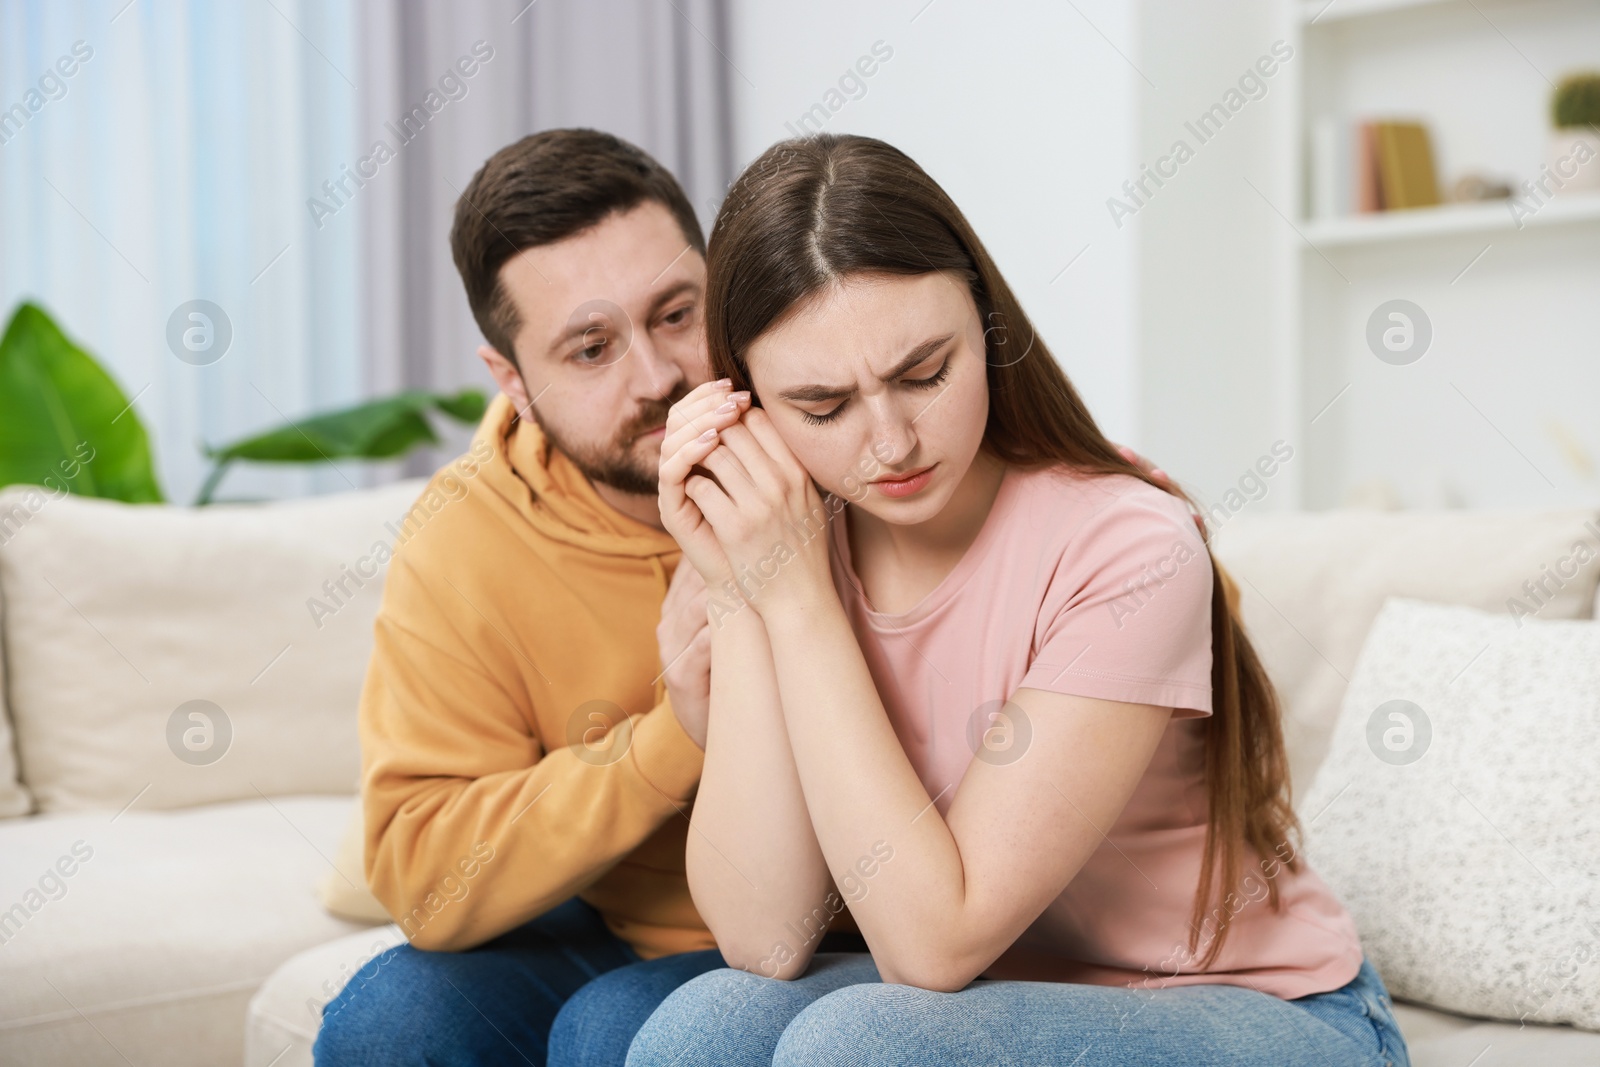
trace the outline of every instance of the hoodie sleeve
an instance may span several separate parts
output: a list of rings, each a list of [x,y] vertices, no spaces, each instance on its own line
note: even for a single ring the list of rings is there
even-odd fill
[[[586,761],[562,739],[541,739],[532,733],[533,716],[521,677],[476,653],[471,642],[453,628],[417,571],[397,557],[388,577],[360,706],[365,834],[364,869],[372,892],[418,948],[451,951],[470,949],[532,919],[593,883],[669,819],[684,818],[703,763],[703,753],[683,730],[665,696],[649,711],[633,717],[626,751],[612,762]]]

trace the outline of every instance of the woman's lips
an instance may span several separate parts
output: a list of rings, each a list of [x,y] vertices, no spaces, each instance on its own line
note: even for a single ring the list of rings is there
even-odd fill
[[[925,487],[931,480],[932,471],[936,468],[936,464],[900,479],[878,479],[870,483],[885,495],[894,498],[901,498],[915,494]]]

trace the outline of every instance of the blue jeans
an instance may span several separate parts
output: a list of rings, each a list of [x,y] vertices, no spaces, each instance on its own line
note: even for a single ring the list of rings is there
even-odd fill
[[[1212,983],[1155,989],[1079,984],[980,980],[953,994],[882,983],[869,955],[819,953],[804,977],[787,982],[726,968],[694,978],[667,998],[639,1031],[626,1058],[627,1067],[715,1065],[719,1067],[799,1067],[975,1064],[1079,1067],[1315,1065],[1319,1067],[1411,1067],[1380,976],[1367,959],[1354,980],[1338,990],[1287,1000],[1245,987]]]
[[[318,1067],[421,1065],[557,1065],[623,1062],[633,1035],[662,999],[683,982],[726,964],[716,950],[668,956],[644,963],[626,942],[616,938],[591,906],[575,898],[476,949],[460,953],[424,951],[403,943],[378,955],[358,972],[325,1008],[313,1052]],[[630,974],[626,998],[606,1000],[584,989],[596,977],[621,970]]]

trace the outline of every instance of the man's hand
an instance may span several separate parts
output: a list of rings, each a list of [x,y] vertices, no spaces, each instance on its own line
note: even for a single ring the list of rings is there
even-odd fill
[[[1116,449],[1125,459],[1160,483],[1172,485],[1170,476],[1164,471],[1154,466],[1151,462],[1128,446],[1122,445],[1115,445]],[[1205,534],[1204,517],[1197,513],[1192,513],[1195,523],[1204,539]]]
[[[684,558],[680,559],[663,602],[661,616],[656,632],[661,660],[665,667],[664,678],[673,711],[687,734],[703,750],[705,746],[709,705],[711,639],[707,615],[707,590],[699,571]]]
[[[1170,476],[1162,470],[1155,467],[1153,463],[1128,446],[1124,445],[1114,445],[1122,457],[1158,481],[1170,483]]]

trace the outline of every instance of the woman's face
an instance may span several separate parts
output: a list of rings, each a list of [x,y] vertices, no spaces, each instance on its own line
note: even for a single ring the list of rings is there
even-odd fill
[[[936,516],[950,500],[981,444],[989,410],[983,329],[968,286],[958,275],[938,272],[912,276],[882,274],[852,275],[808,299],[750,346],[746,356],[754,390],[784,441],[822,489],[840,495],[885,521],[900,524],[922,523]]]

